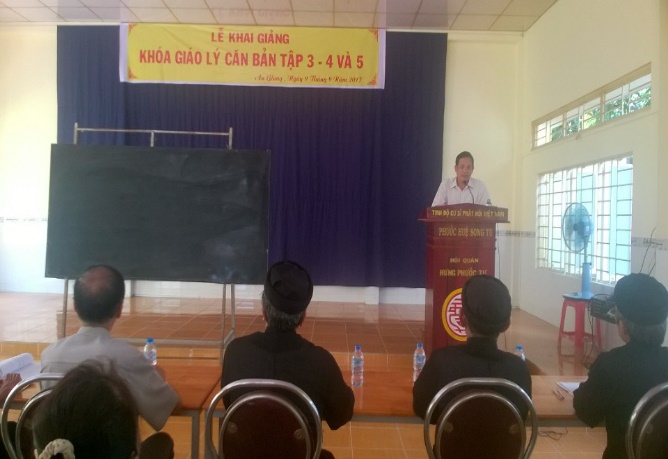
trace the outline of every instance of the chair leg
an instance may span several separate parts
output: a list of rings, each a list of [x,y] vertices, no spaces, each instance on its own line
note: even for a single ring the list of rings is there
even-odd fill
[[[584,345],[585,328],[585,324],[584,309],[582,304],[576,304],[575,309],[575,345],[577,349],[582,349]]]
[[[601,326],[600,321],[599,319],[595,319],[596,331],[596,340],[598,345],[598,349],[602,352],[603,348],[602,347],[602,341]]]
[[[562,307],[561,318],[559,330],[558,335],[558,344],[560,347],[562,338],[564,331],[564,325],[565,317],[566,313],[567,303],[568,302],[564,301]]]

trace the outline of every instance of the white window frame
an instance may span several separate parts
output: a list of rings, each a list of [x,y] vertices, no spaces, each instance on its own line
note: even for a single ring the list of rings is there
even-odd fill
[[[591,262],[592,281],[611,284],[631,272],[631,248],[633,169],[633,156],[629,155],[622,158],[608,159],[595,163],[542,174],[539,178],[537,186],[537,214],[536,255],[537,267],[547,269],[566,274],[581,275],[584,258],[584,251],[575,253],[568,248],[562,238],[562,217],[568,206],[573,203],[582,203],[588,211],[594,225],[587,249],[587,261]]]
[[[580,98],[575,101],[536,120],[532,124],[532,148],[535,149],[578,133],[585,130],[600,126],[623,117],[651,107],[651,63],[646,65],[614,81],[607,85]],[[638,93],[649,89],[649,103],[639,109],[634,102],[638,100]],[[622,105],[614,108],[610,106],[613,101],[620,101]]]

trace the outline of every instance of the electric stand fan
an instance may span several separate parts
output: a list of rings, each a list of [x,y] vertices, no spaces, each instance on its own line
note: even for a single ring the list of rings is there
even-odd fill
[[[562,237],[567,247],[576,254],[584,250],[584,255],[582,267],[581,291],[577,295],[583,298],[589,299],[593,297],[591,290],[591,264],[588,260],[587,255],[589,240],[592,230],[592,223],[591,218],[586,208],[582,204],[574,203],[567,207],[562,219]]]

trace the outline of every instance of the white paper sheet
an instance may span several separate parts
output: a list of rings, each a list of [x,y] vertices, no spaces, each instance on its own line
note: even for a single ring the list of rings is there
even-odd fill
[[[22,380],[40,373],[40,365],[34,362],[33,356],[29,353],[23,353],[0,362],[0,378],[4,379],[8,373],[20,373]]]
[[[571,394],[579,387],[580,383],[581,382],[558,382],[557,384],[558,386]]]

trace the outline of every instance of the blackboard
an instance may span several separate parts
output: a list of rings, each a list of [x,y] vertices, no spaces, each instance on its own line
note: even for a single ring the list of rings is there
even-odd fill
[[[45,277],[75,278],[88,266],[101,263],[115,266],[128,279],[188,281],[245,284],[262,284],[267,268],[267,248],[270,151],[254,151],[113,146],[52,145],[51,153],[48,226]]]

